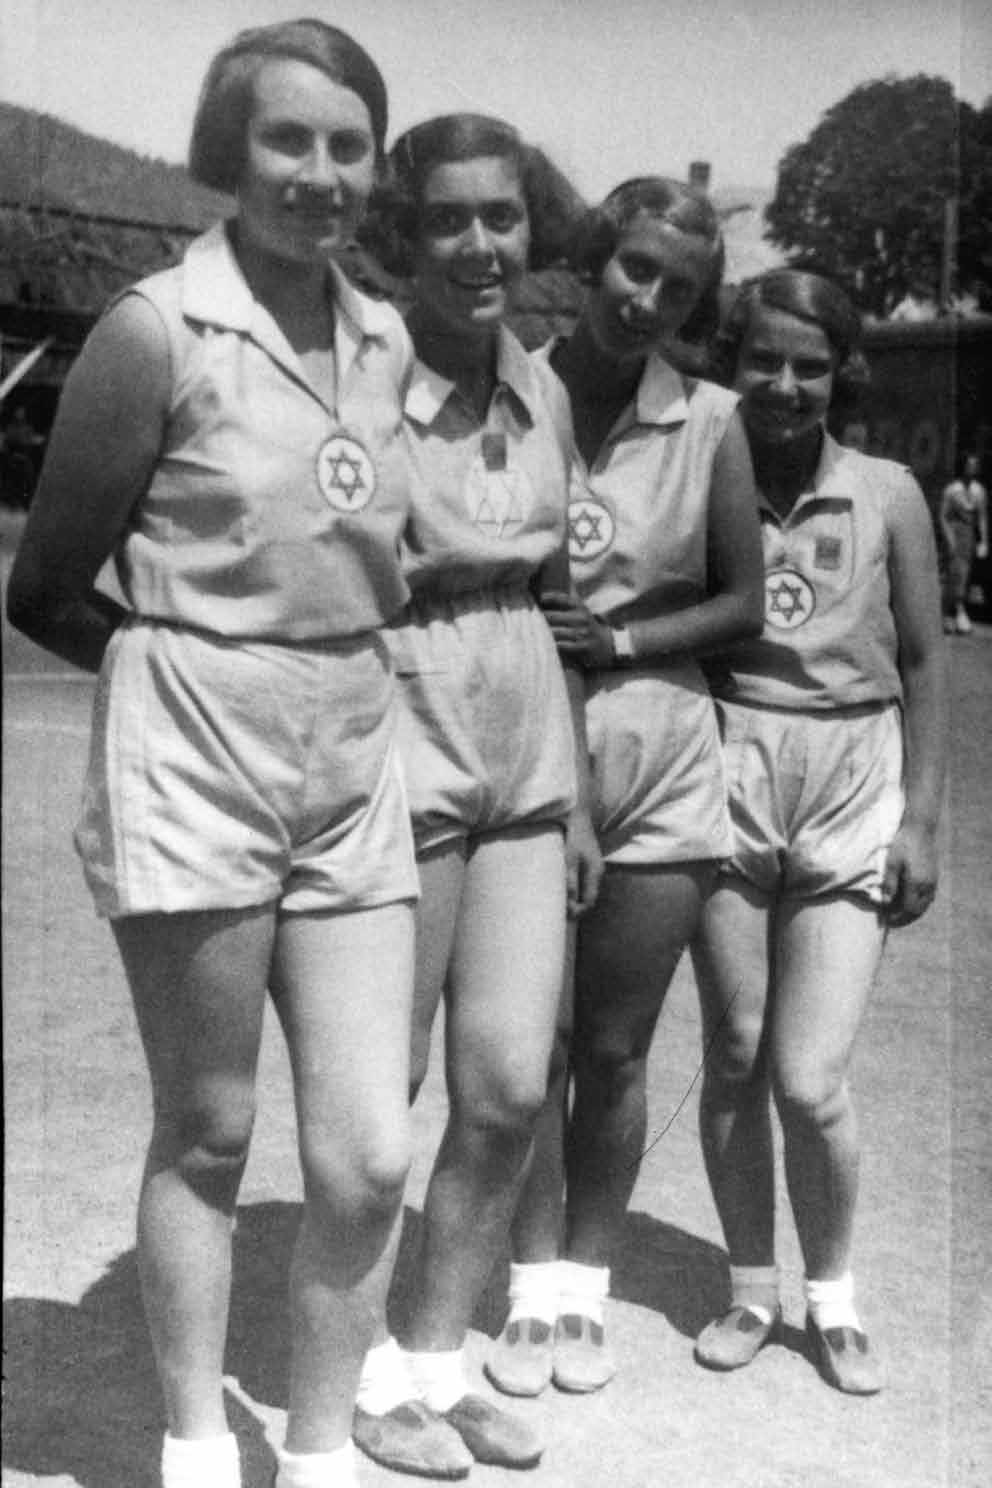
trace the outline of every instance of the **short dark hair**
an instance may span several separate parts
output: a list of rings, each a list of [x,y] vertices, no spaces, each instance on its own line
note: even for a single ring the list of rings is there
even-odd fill
[[[710,373],[729,386],[734,380],[740,348],[755,310],[761,307],[776,309],[822,328],[836,357],[832,402],[853,402],[870,380],[868,366],[860,350],[862,327],[860,314],[844,290],[832,281],[818,274],[790,268],[776,268],[744,282],[733,301],[713,345]]]
[[[492,156],[510,161],[516,169],[530,224],[530,267],[541,268],[565,258],[576,221],[585,209],[577,192],[542,150],[526,143],[515,128],[498,117],[472,113],[456,113],[434,117],[409,129],[397,139],[389,153],[385,179],[375,190],[359,236],[389,272],[406,277],[412,273],[418,237],[423,190],[432,169],[441,164]]]
[[[696,305],[678,333],[680,339],[690,342],[705,341],[719,325],[719,292],[725,265],[725,248],[718,214],[707,196],[690,184],[665,176],[642,176],[626,180],[612,190],[600,205],[587,212],[574,238],[570,257],[574,268],[586,284],[598,285],[605,266],[613,256],[625,232],[642,212],[684,233],[704,239],[712,248],[712,262],[710,274]]]
[[[231,193],[237,189],[244,160],[247,132],[255,100],[255,81],[266,60],[289,59],[308,63],[359,96],[368,108],[378,161],[382,160],[388,120],[387,90],[380,71],[366,51],[345,32],[316,19],[299,19],[242,31],[213,58],[202,87],[193,124],[188,165],[193,179],[208,187]]]

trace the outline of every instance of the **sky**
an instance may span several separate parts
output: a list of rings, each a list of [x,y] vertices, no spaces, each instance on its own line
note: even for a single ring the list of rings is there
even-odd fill
[[[685,176],[693,159],[711,162],[713,186],[774,186],[777,166],[787,147],[806,138],[826,110],[859,84],[881,76],[926,73],[946,77],[959,95],[977,106],[992,95],[992,9],[987,0],[697,0],[681,6],[671,0],[254,0],[0,0],[0,99],[55,115],[89,132],[173,163],[183,161],[201,79],[213,54],[241,28],[301,15],[316,15],[348,30],[375,57],[390,90],[391,135],[432,114],[468,109],[500,114],[545,148],[588,199],[596,199],[627,176],[644,172]]]

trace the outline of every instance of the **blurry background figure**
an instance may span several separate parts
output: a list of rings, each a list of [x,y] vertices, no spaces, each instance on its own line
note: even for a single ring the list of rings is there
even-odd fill
[[[942,493],[939,516],[941,532],[946,546],[947,562],[945,600],[945,629],[948,633],[967,634],[972,628],[968,613],[969,585],[975,559],[982,560],[988,556],[988,531],[987,490],[979,479],[980,461],[976,455],[968,454],[963,459],[960,474],[945,487]],[[984,602],[984,592],[974,596],[980,604]]]

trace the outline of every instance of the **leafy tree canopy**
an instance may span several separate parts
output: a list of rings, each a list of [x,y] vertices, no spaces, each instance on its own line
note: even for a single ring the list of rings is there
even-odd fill
[[[863,308],[883,316],[911,289],[936,295],[940,285],[947,202],[956,213],[957,256],[955,288],[975,293],[984,307],[992,307],[992,99],[980,111],[956,99],[950,83],[938,77],[919,75],[903,79],[889,77],[862,84],[829,110],[804,142],[790,147],[780,163],[776,193],[766,210],[770,239],[789,253],[792,265],[822,272],[842,281]]]

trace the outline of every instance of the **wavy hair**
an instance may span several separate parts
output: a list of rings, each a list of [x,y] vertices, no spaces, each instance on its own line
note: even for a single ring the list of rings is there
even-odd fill
[[[516,170],[530,225],[530,268],[539,269],[564,260],[577,222],[585,207],[574,188],[543,151],[526,143],[515,128],[498,117],[472,113],[456,113],[434,117],[409,129],[397,139],[389,153],[384,179],[375,189],[359,234],[362,245],[375,255],[389,273],[408,278],[412,274],[420,228],[423,195],[429,175],[437,165],[488,157],[510,160]]]
[[[266,60],[289,59],[307,63],[359,96],[368,108],[378,161],[381,166],[388,120],[387,90],[380,71],[367,52],[344,31],[315,19],[298,19],[242,31],[213,58],[203,84],[195,115],[189,152],[189,171],[195,181],[228,194],[237,190],[245,157],[247,133],[255,100],[255,81]]]
[[[600,282],[603,270],[616,251],[621,239],[632,224],[642,214],[669,225],[686,234],[702,238],[713,250],[710,274],[695,307],[678,333],[680,339],[689,342],[705,341],[716,331],[720,317],[719,294],[725,266],[725,248],[718,215],[708,197],[685,182],[662,176],[644,176],[629,179],[612,190],[601,204],[586,213],[573,240],[570,256],[573,267],[586,285],[595,286]]]
[[[860,314],[844,290],[827,278],[811,272],[778,267],[741,284],[713,344],[709,374],[727,385],[733,384],[741,346],[755,310],[762,307],[778,310],[821,328],[826,336],[836,358],[831,404],[854,403],[870,380],[868,365],[860,349],[862,327]]]

